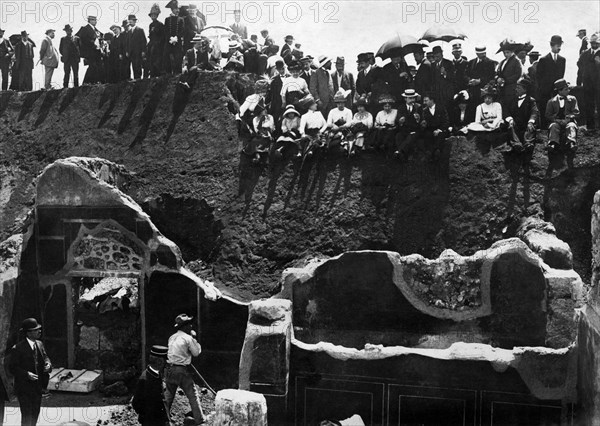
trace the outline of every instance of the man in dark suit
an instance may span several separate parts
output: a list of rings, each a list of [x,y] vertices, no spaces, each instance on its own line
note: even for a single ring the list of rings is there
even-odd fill
[[[337,93],[340,88],[346,90],[350,90],[350,94],[347,97],[345,106],[352,110],[354,97],[356,92],[356,88],[355,84],[354,77],[350,72],[345,71],[345,57],[337,57],[335,65],[336,69],[332,74],[332,78],[334,90],[334,93]]]
[[[402,95],[407,88],[408,88],[412,78],[409,72],[408,67],[403,57],[404,56],[395,56],[391,58],[391,62],[384,66],[377,75],[379,82],[385,82],[389,89],[389,93],[395,98],[397,103],[394,107],[395,109],[402,101]]]
[[[291,35],[287,35],[284,40],[285,42],[281,49],[280,55],[283,59],[287,66],[291,63],[294,58],[292,54],[292,45],[294,41],[294,37]]]
[[[430,152],[433,160],[439,157],[443,148],[450,124],[447,110],[441,105],[436,102],[435,94],[431,93],[423,96],[423,106],[421,114],[421,124],[424,148],[425,152]]]
[[[17,71],[18,81],[18,89],[22,91],[31,91],[33,88],[32,75],[34,64],[34,54],[33,45],[29,40],[27,31],[21,31],[21,41],[15,45],[15,66]],[[15,77],[13,74],[13,80]]]
[[[264,39],[262,50],[261,52],[268,55],[268,51],[270,47],[275,45],[273,38],[269,35],[268,29],[264,29],[260,31],[261,35]]]
[[[127,54],[132,66],[134,80],[142,77],[143,62],[146,56],[147,48],[147,44],[145,32],[142,28],[137,26],[137,19],[135,15],[129,15],[128,18],[130,28],[128,36],[128,49]]]
[[[446,111],[449,107],[452,99],[455,93],[455,69],[453,64],[450,60],[443,58],[443,51],[441,46],[433,46],[433,54],[434,62],[432,63],[433,77],[433,86],[432,90],[436,96],[436,105],[443,106]]]
[[[539,119],[539,111],[534,98],[528,95],[531,85],[531,81],[527,78],[522,78],[517,82],[516,89],[516,97],[504,112],[509,129],[509,144],[513,152],[524,152],[528,154],[532,154],[536,136],[536,129]]]
[[[373,88],[379,69],[377,71],[374,67],[371,60],[375,55],[371,52],[366,52],[358,55],[357,62],[359,71],[358,72],[356,82],[356,89],[357,97],[366,97],[368,103],[367,110],[373,115],[374,119],[379,109],[378,98],[372,95]]]
[[[494,79],[495,71],[495,63],[487,57],[486,48],[485,46],[476,46],[475,51],[477,57],[468,62],[465,72],[467,81],[470,104],[475,107],[481,103],[481,90]]]
[[[589,131],[596,128],[594,118],[596,108],[600,114],[600,35],[596,33],[590,37],[590,48],[582,53],[577,64],[581,71],[581,77],[584,90],[584,113],[586,121],[586,126]]]
[[[538,93],[537,74],[537,68],[539,63],[539,59],[540,55],[538,51],[532,51],[528,53],[530,65],[527,70],[527,76],[531,83],[528,94],[535,97]]]
[[[183,47],[185,51],[191,49],[194,43],[192,41],[196,34],[200,33],[204,29],[206,25],[206,19],[205,15],[200,12],[195,4],[190,4],[185,13],[180,13],[184,20],[184,24],[185,28],[184,33],[184,45]]]
[[[4,36],[5,30],[0,29],[0,69],[2,81],[1,91],[2,90],[4,91],[8,89],[8,85],[9,71],[12,58],[14,54],[14,49],[9,39],[5,39]]]
[[[22,426],[35,426],[40,412],[42,393],[47,387],[52,366],[43,344],[40,340],[42,327],[35,318],[28,318],[23,321],[21,330],[26,334],[26,338],[15,345],[11,350],[9,370],[13,374],[15,383],[15,390],[19,403],[22,419]]]
[[[310,83],[311,76],[314,71],[312,70],[311,65],[314,58],[309,55],[304,57],[299,60],[299,61],[302,67],[302,72],[301,70],[300,77],[303,78],[306,82],[308,86]]]
[[[147,52],[149,65],[150,77],[158,77],[164,73],[163,60],[163,51],[166,39],[166,33],[164,24],[157,19],[160,13],[160,8],[158,4],[154,4],[151,8],[149,15],[152,20],[149,26],[149,41],[147,47]]]
[[[414,80],[414,88],[416,92],[420,94],[424,94],[432,90],[433,84],[433,72],[431,63],[425,58],[424,50],[420,49],[413,53],[414,58],[418,68]]]
[[[569,87],[567,82],[563,79],[559,79],[554,83],[554,87],[557,94],[548,101],[545,112],[546,119],[549,124],[549,131],[547,147],[549,154],[557,150],[562,146],[565,148],[568,153],[573,154],[576,148],[577,138],[577,122],[580,112],[578,106],[577,99],[573,96],[569,94]],[[560,138],[564,132],[565,138]],[[561,141],[564,140],[564,145]]]
[[[588,42],[587,33],[586,29],[579,29],[578,32],[577,37],[582,40],[581,41],[581,45],[579,51],[580,56],[584,51],[588,49]]]
[[[66,36],[62,37],[59,46],[59,52],[61,55],[61,59],[64,64],[64,72],[63,87],[67,88],[70,80],[71,70],[73,73],[74,88],[79,86],[78,75],[80,56],[79,41],[77,37],[73,35],[73,28],[68,24],[62,29],[66,32]]]
[[[398,132],[395,141],[395,149],[393,155],[395,159],[404,160],[414,151],[415,144],[421,133],[421,105],[415,102],[418,94],[414,89],[406,89],[402,96],[404,100],[398,107]]]
[[[538,91],[537,100],[539,105],[546,105],[549,99],[552,97],[554,88],[554,82],[564,77],[566,63],[566,59],[559,55],[563,42],[561,37],[557,35],[553,35],[550,40],[551,52],[539,60],[537,68],[537,79]],[[542,124],[545,124],[545,120],[542,117]]]
[[[100,45],[102,34],[96,29],[97,19],[95,16],[88,16],[88,25],[82,26],[76,35],[80,41],[80,54],[84,59],[88,66],[83,83],[93,84],[102,80],[102,53]]]
[[[139,377],[131,404],[138,415],[139,422],[143,426],[166,426],[170,424],[166,409],[163,391],[163,379],[164,369],[168,352],[168,347],[155,345],[151,348],[148,366],[144,372]]]
[[[468,65],[468,61],[466,57],[462,55],[463,52],[461,43],[456,43],[452,45],[452,54],[454,58],[452,62],[455,70],[455,78],[454,80],[455,92],[458,92],[462,90],[467,88],[467,83],[466,70]]]
[[[179,9],[177,0],[171,0],[166,7],[171,9],[171,15],[165,19],[166,38],[164,48],[164,60],[165,70],[167,74],[180,74],[182,70],[183,57],[184,53],[183,48],[183,43],[185,27],[185,23],[183,18],[179,16]]]
[[[498,52],[502,51],[504,55],[505,59],[501,61],[498,67],[496,75],[496,80],[500,89],[500,101],[502,105],[502,108],[506,109],[514,100],[516,96],[515,90],[517,82],[522,76],[522,66],[520,60],[516,57],[515,50],[520,46],[504,42],[503,41]]]

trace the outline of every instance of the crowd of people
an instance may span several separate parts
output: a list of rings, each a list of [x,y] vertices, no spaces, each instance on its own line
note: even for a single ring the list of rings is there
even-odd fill
[[[430,46],[427,42],[405,49],[392,49],[379,56],[387,61],[377,63],[374,53],[367,52],[357,55],[357,78],[347,69],[345,57],[307,56],[291,34],[285,37],[281,49],[265,28],[260,32],[262,41],[255,35],[250,35],[238,9],[234,11],[235,22],[229,26],[228,50],[221,47],[220,39],[206,37],[202,31],[207,28],[206,18],[194,4],[180,6],[177,0],[171,0],[165,7],[172,12],[163,22],[159,21],[160,5],[154,4],[151,9],[148,36],[133,14],[120,25],[112,25],[106,34],[98,30],[96,17],[89,15],[87,24],[75,33],[69,24],[64,27],[58,50],[54,47],[55,29],[48,29],[40,47],[39,60],[45,68],[45,88],[50,90],[53,72],[61,60],[64,65],[64,86],[68,87],[72,74],[74,86],[79,86],[79,65],[82,58],[87,68],[83,83],[113,82],[172,74],[180,76],[179,84],[187,91],[191,90],[199,71],[224,69],[261,75],[254,94],[246,99],[239,111],[239,130],[244,143],[244,151],[257,163],[265,163],[273,156],[289,155],[305,158],[321,149],[342,151],[350,156],[366,149],[382,150],[401,160],[421,151],[438,157],[447,136],[455,134],[506,132],[511,150],[530,151],[540,129],[549,131],[547,151],[575,152],[579,125],[584,124],[592,132],[596,127],[594,115],[600,104],[600,37],[597,32],[588,38],[584,28],[576,35],[582,40],[576,85],[583,86],[584,101],[580,112],[577,99],[569,94],[570,84],[564,80],[566,60],[560,53],[563,40],[557,34],[550,38],[548,55],[542,56],[529,42],[519,43],[506,39],[499,44],[505,59],[498,63],[487,57],[487,46],[477,46],[472,59],[464,57],[461,39],[450,42],[453,60],[446,59],[441,45]],[[35,45],[24,30],[18,40],[4,39],[4,31],[0,30],[0,67],[2,71],[2,90],[7,90],[10,72],[12,90],[31,90]],[[410,52],[417,66],[409,66],[404,58]]]

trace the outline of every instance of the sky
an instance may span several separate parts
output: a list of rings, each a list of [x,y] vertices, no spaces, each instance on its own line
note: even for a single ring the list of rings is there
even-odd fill
[[[474,46],[481,44],[488,47],[488,56],[499,61],[503,54],[496,54],[500,41],[509,36],[518,42],[530,41],[541,54],[548,54],[550,37],[555,34],[562,36],[564,43],[562,53],[567,59],[566,79],[574,84],[577,71],[576,64],[580,42],[576,35],[579,29],[587,29],[589,35],[600,30],[600,2],[596,1],[402,1],[356,1],[352,0],[330,1],[282,1],[261,0],[257,1],[192,1],[207,17],[208,25],[228,25],[234,22],[233,11],[238,6],[250,34],[260,34],[260,30],[267,29],[278,44],[283,45],[283,38],[289,34],[294,35],[305,54],[346,57],[346,69],[356,74],[356,57],[359,52],[376,51],[380,45],[395,34],[408,34],[419,38],[429,27],[440,24],[456,26],[469,36],[463,43],[464,54],[469,59],[474,57]],[[147,31],[150,20],[148,13],[154,1],[127,1],[105,0],[86,1],[68,0],[46,1],[0,0],[0,28],[5,29],[7,36],[26,30],[37,45],[36,60],[45,31],[50,28],[57,29],[55,43],[57,49],[65,24],[71,24],[77,30],[86,23],[85,16],[98,15],[98,29],[107,33],[111,24],[119,23],[131,13],[138,17],[138,25]],[[34,70],[34,89],[43,85],[43,66],[39,65]],[[62,87],[62,63],[53,75],[53,87]],[[159,18],[163,23],[169,11],[165,8],[167,1],[163,0],[158,3],[162,11]],[[451,58],[449,43],[442,43],[447,58]],[[80,72],[80,82],[86,69],[82,65]],[[188,5],[190,0],[180,0],[180,5]],[[406,60],[412,63],[412,54]]]

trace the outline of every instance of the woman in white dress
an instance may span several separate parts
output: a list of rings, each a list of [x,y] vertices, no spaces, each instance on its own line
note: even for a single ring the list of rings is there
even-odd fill
[[[391,95],[384,94],[379,98],[379,103],[383,105],[383,110],[378,113],[375,119],[374,128],[375,126],[375,132],[373,140],[373,144],[376,149],[383,150],[389,149],[393,145],[398,128],[397,125],[397,109],[393,108],[397,100]]]
[[[490,132],[498,130],[503,121],[501,104],[495,101],[497,94],[496,89],[490,87],[482,89],[482,95],[484,102],[476,107],[475,121],[467,126],[468,131],[481,132]]]
[[[373,118],[372,114],[366,111],[367,103],[366,97],[362,96],[356,102],[357,111],[354,115],[350,126],[351,136],[349,137],[347,149],[348,149],[348,155],[353,156],[356,152],[364,149],[365,139],[367,135],[373,127]]]
[[[317,110],[317,103],[311,95],[309,95],[303,98],[303,103],[308,107],[308,111],[302,115],[300,123],[300,133],[305,136],[302,140],[302,152],[307,156],[312,156],[314,152],[315,148],[319,147],[323,144],[322,137],[327,128],[327,122],[320,111]]]

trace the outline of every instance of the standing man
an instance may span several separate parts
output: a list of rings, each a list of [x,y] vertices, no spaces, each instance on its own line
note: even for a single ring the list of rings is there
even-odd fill
[[[75,36],[73,36],[73,28],[68,24],[62,29],[66,32],[66,36],[62,37],[60,42],[59,49],[61,60],[64,64],[64,72],[63,87],[67,88],[69,84],[71,70],[73,73],[74,88],[79,86],[78,78],[78,74],[80,58],[79,39]]]
[[[528,68],[527,72],[527,76],[529,77],[531,84],[528,90],[528,95],[536,97],[538,92],[537,73],[537,69],[540,55],[538,51],[532,51],[528,54],[529,58],[529,63],[531,64]]]
[[[566,59],[559,55],[563,42],[561,36],[557,35],[553,35],[550,40],[551,52],[539,60],[537,68],[537,74],[538,94],[537,101],[541,108],[545,108],[548,101],[553,95],[554,87],[554,83],[564,77],[566,63]],[[544,117],[542,117],[542,126],[546,123]]]
[[[294,58],[292,52],[292,45],[294,41],[294,37],[291,35],[287,35],[285,38],[285,43],[281,49],[281,50],[280,54],[284,61],[288,67]]]
[[[128,53],[129,58],[132,67],[134,79],[140,79],[142,76],[143,66],[143,62],[146,57],[147,47],[146,35],[143,29],[137,26],[137,19],[135,15],[129,15],[128,18],[130,28],[129,32]]]
[[[425,153],[430,153],[432,161],[439,158],[444,148],[444,144],[450,125],[448,114],[445,108],[436,102],[435,95],[431,93],[423,95],[423,107],[420,115],[424,148]]]
[[[53,73],[58,66],[58,53],[53,45],[52,41],[55,37],[55,29],[48,29],[45,34],[46,35],[41,45],[40,52],[39,61],[44,65],[45,69],[45,78],[44,89],[49,90],[52,88],[51,82]]]
[[[152,20],[149,27],[149,41],[147,48],[150,72],[150,77],[157,77],[163,74],[164,70],[163,65],[163,52],[166,36],[165,27],[162,22],[158,21],[158,17],[161,13],[159,5],[156,2],[151,8],[149,16]]]
[[[433,83],[433,76],[432,65],[425,57],[422,47],[413,53],[414,58],[417,66],[417,70],[416,74],[414,78],[414,88],[417,93],[421,93],[423,94],[431,91]]]
[[[443,106],[446,112],[455,93],[455,70],[453,62],[443,57],[443,51],[441,46],[438,45],[433,47],[434,62],[432,63],[433,71],[433,91],[436,95],[436,105]]]
[[[332,78],[334,90],[335,94],[341,88],[351,93],[346,97],[346,101],[345,105],[347,109],[352,109],[354,97],[356,92],[356,88],[354,79],[353,75],[349,72],[345,72],[345,58],[340,56],[336,58],[336,71],[332,74]]]
[[[8,88],[8,83],[9,71],[13,55],[14,55],[14,49],[9,39],[5,39],[4,36],[5,30],[0,29],[0,70],[2,81],[1,91],[6,91]]]
[[[452,45],[452,54],[454,58],[452,62],[455,70],[455,77],[454,81],[455,85],[455,92],[458,92],[467,88],[466,71],[468,65],[468,61],[466,57],[462,55],[462,44],[458,42]]]
[[[358,73],[356,83],[356,92],[359,97],[366,97],[368,104],[367,110],[375,117],[378,110],[378,100],[376,96],[372,96],[372,87],[376,79],[376,71],[371,63],[371,59],[373,56],[373,52],[366,52],[364,53],[360,53],[357,57],[357,65]]]
[[[311,67],[311,65],[314,59],[312,56],[308,55],[300,59],[299,63],[300,62],[303,68],[300,74],[300,77],[304,79],[306,81],[307,85],[310,85],[310,81],[311,77],[314,72]]]
[[[503,109],[507,109],[509,105],[513,102],[516,97],[516,86],[517,82],[522,76],[522,66],[520,60],[515,56],[515,51],[518,47],[518,45],[512,44],[506,40],[501,43],[498,53],[502,51],[505,58],[498,66],[496,80],[500,89],[500,99]]]
[[[581,78],[584,90],[584,113],[586,121],[586,126],[588,130],[592,130],[596,128],[594,119],[596,108],[600,114],[600,34],[596,33],[590,37],[590,48],[582,53],[578,61],[578,66],[582,72]]]
[[[88,66],[83,83],[93,84],[99,82],[102,77],[102,57],[101,42],[102,34],[96,29],[97,19],[95,16],[88,16],[88,25],[82,26],[76,35],[80,38],[80,51],[81,55],[84,59],[84,64],[87,64]]]
[[[263,42],[263,46],[261,52],[267,54],[270,47],[275,45],[273,38],[269,35],[269,33],[267,29],[263,29],[260,33],[264,40]]]
[[[19,403],[22,419],[22,426],[35,426],[40,412],[42,393],[46,388],[49,380],[49,374],[53,368],[43,344],[40,340],[42,327],[35,318],[28,318],[23,321],[21,331],[26,334],[26,338],[15,345],[12,349],[9,368],[14,377],[15,383],[15,390]]]
[[[143,426],[169,426],[169,422],[163,392],[163,375],[168,351],[168,347],[155,345],[151,348],[148,366],[145,371],[140,375],[131,404],[138,415],[139,422]]]
[[[165,6],[171,9],[171,15],[165,19],[166,39],[164,47],[164,63],[166,73],[174,75],[181,74],[184,53],[183,50],[183,43],[185,27],[185,23],[183,18],[179,16],[179,8],[177,0],[172,0]]]
[[[586,29],[579,29],[576,37],[577,37],[582,40],[581,41],[581,45],[579,51],[580,56],[584,51],[588,49],[588,42],[587,33]]]
[[[469,62],[466,69],[466,75],[469,97],[473,106],[478,106],[481,102],[481,90],[494,78],[495,70],[495,66],[493,61],[487,57],[486,47],[480,45],[475,48],[476,57]]]
[[[247,28],[245,24],[241,23],[241,10],[239,9],[235,9],[234,12],[234,18],[235,22],[231,25],[231,28],[234,33],[239,35],[242,39],[248,39],[248,35]]]
[[[204,417],[201,406],[199,392],[193,380],[192,365],[192,357],[197,357],[201,352],[201,347],[195,338],[196,334],[193,328],[193,317],[190,317],[186,314],[181,314],[176,317],[174,327],[178,330],[169,338],[168,345],[167,366],[165,375],[166,393],[165,393],[167,413],[169,413],[178,387],[180,387],[186,395],[191,407],[194,419],[197,425],[204,423]]]
[[[328,116],[329,111],[334,107],[334,97],[333,82],[329,71],[331,67],[332,62],[329,57],[323,55],[318,58],[319,66],[312,76],[309,86],[310,91],[316,102],[319,110],[324,116]]]
[[[206,17],[200,12],[195,4],[190,4],[183,19],[184,19],[184,41],[183,48],[186,52],[193,47],[192,39],[199,33],[203,30],[206,25]]]
[[[15,45],[15,69],[17,70],[18,82],[18,90],[25,91],[31,91],[33,87],[32,78],[32,73],[34,65],[34,54],[33,45],[29,40],[29,34],[25,31],[21,31],[21,41]],[[15,75],[14,74],[13,79],[14,81]]]
[[[411,79],[407,65],[402,55],[400,54],[391,57],[391,62],[384,66],[378,76],[379,82],[384,84],[387,88],[387,92],[398,102],[392,108],[396,108],[402,100],[402,95],[409,86]]]

